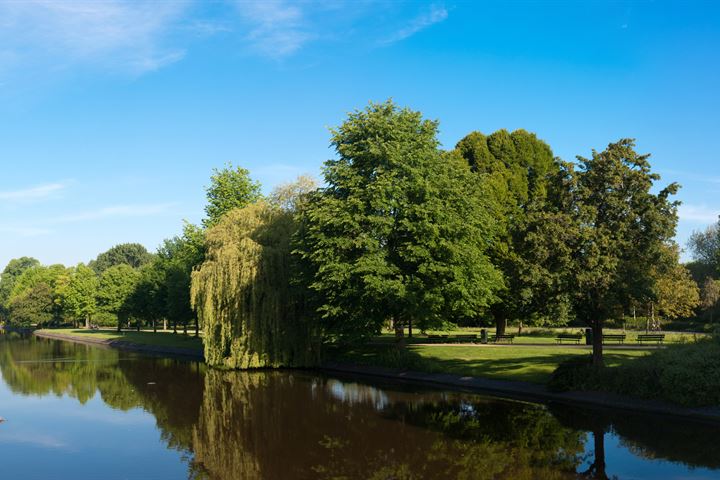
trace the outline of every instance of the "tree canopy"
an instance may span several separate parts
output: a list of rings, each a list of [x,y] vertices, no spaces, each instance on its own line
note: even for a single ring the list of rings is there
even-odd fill
[[[150,254],[144,246],[138,243],[122,243],[114,246],[107,251],[99,254],[97,258],[87,265],[100,275],[110,267],[122,264],[126,264],[133,268],[138,268],[152,260],[152,254]]]
[[[333,131],[332,142],[339,158],[325,162],[324,172],[326,187],[311,196],[301,215],[302,223],[296,250],[305,263],[305,282],[315,294],[315,301],[328,329],[340,335],[359,336],[377,333],[384,323],[392,319],[398,327],[414,321],[424,328],[446,320],[475,316],[495,300],[494,293],[502,281],[500,273],[490,262],[486,253],[496,231],[495,224],[478,183],[471,181],[470,170],[440,154],[438,147],[437,122],[423,119],[421,113],[399,108],[389,101],[351,113],[343,124]]]
[[[211,179],[211,183],[206,189],[207,204],[205,208],[206,218],[202,223],[206,228],[217,224],[225,213],[236,208],[241,208],[260,199],[261,197],[260,184],[250,178],[249,171],[241,167],[235,167],[231,164],[227,164],[223,169],[214,169]]]

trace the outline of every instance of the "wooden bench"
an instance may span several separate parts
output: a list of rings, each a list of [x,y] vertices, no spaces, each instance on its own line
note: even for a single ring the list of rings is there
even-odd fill
[[[569,341],[573,341],[578,344],[579,344],[583,337],[583,335],[581,334],[564,334],[560,333],[562,334],[558,334],[556,338],[556,342],[561,343],[566,340]]]
[[[514,335],[496,335],[492,337],[491,336],[491,341],[495,343],[502,343],[504,340],[508,343],[513,343]]]
[[[477,335],[475,334],[457,334],[449,339],[457,343],[475,343],[477,340]]]
[[[429,334],[427,337],[429,342],[432,343],[443,343],[447,341],[448,337],[448,335],[436,334]]]
[[[603,343],[605,343],[609,341],[614,341],[623,344],[626,338],[626,334],[603,334],[602,339],[603,339]]]
[[[649,342],[655,342],[658,344],[664,343],[665,334],[638,334],[637,341],[638,343]]]

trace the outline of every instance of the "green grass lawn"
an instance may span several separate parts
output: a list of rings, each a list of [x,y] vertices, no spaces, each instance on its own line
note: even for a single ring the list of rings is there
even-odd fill
[[[175,334],[171,332],[133,331],[128,331],[118,332],[114,330],[56,329],[51,329],[47,330],[39,330],[46,332],[81,337],[88,337],[105,340],[118,340],[125,341],[137,344],[176,347],[203,350],[202,340],[191,335]]]
[[[580,348],[532,346],[452,345],[407,345],[405,352],[399,353],[393,346],[369,345],[332,355],[335,360],[364,365],[373,365],[408,369],[428,372],[447,373],[488,378],[543,383],[548,381],[552,373],[561,362],[578,355],[590,355],[591,347]],[[648,350],[629,349],[605,351],[605,361],[608,366],[617,366],[647,354]]]
[[[521,345],[544,344],[557,344],[556,337],[559,333],[583,333],[585,329],[576,327],[574,328],[548,328],[544,329],[536,328],[524,328],[522,334],[518,335],[517,328],[508,328],[505,333],[515,335],[513,343]],[[658,332],[665,334],[665,343],[674,343],[691,342],[708,335],[702,333]],[[474,334],[480,336],[481,327],[462,327],[452,330],[446,331],[428,330],[426,334],[441,334],[445,335]],[[604,329],[605,334],[627,334],[625,344],[637,345],[637,335],[646,333],[642,331],[637,331],[617,329]],[[426,335],[414,330],[413,337],[406,339],[408,344],[425,343],[427,339]],[[395,339],[393,332],[385,332],[381,335],[374,338],[377,342],[386,343],[393,343]],[[487,328],[488,336],[494,336],[495,328]],[[615,345],[614,341],[608,345]]]

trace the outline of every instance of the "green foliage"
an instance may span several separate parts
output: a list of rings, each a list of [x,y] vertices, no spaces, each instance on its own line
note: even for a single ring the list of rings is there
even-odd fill
[[[15,281],[21,276],[24,271],[41,264],[37,259],[30,257],[23,257],[10,260],[0,276],[0,312],[2,319],[7,320],[7,315],[9,306],[8,304]]]
[[[97,293],[97,297],[98,307],[106,312],[117,315],[119,322],[127,318],[131,309],[129,302],[130,298],[137,287],[140,276],[140,272],[127,264],[118,264],[105,269],[100,278]]]
[[[332,144],[340,158],[326,162],[324,171],[327,187],[312,195],[300,213],[301,229],[297,238],[296,251],[304,261],[303,279],[315,295],[315,301],[328,331],[344,336],[363,336],[375,333],[391,318],[399,325],[413,320],[422,328],[450,319],[478,316],[494,299],[493,293],[501,281],[500,275],[487,258],[486,252],[495,232],[495,224],[478,183],[473,181],[469,170],[438,151],[437,122],[423,119],[421,114],[386,102],[350,114],[346,122],[333,131]]]
[[[301,209],[306,203],[311,193],[317,190],[318,186],[314,178],[306,175],[301,175],[293,182],[282,184],[273,189],[267,201],[272,205],[287,211],[293,212]]]
[[[214,169],[210,186],[205,189],[208,203],[205,208],[206,218],[203,222],[204,227],[209,227],[218,223],[223,215],[231,210],[244,207],[262,198],[259,182],[252,181],[249,175],[249,171],[241,167],[234,167],[229,163],[222,169]]]
[[[60,296],[62,300],[62,304],[66,312],[75,318],[86,320],[86,327],[90,327],[90,321],[97,308],[97,301],[98,279],[94,271],[90,268],[81,263],[76,266],[65,285],[63,285],[60,291]]]
[[[133,291],[127,300],[130,315],[138,319],[152,323],[167,317],[167,284],[165,278],[165,272],[160,260],[157,256],[152,262],[141,267],[138,273],[139,278],[137,280]]]
[[[688,406],[720,406],[720,342],[716,339],[705,339],[697,342],[670,346],[617,367],[595,367],[588,357],[576,358],[562,364],[554,373],[547,386],[553,391],[605,391],[644,398],[666,400]]]
[[[296,228],[292,215],[261,202],[227,213],[216,226],[206,232],[207,258],[200,268],[192,274],[192,302],[203,325],[206,362],[211,365],[245,369],[250,368],[312,365],[317,359],[318,350],[313,344],[313,334],[303,311],[302,299],[290,284],[292,273],[289,241]]]
[[[14,298],[10,305],[10,323],[14,325],[26,327],[33,325],[43,326],[49,324],[56,319],[56,306],[54,300],[54,293],[52,288],[45,282],[33,285]]]
[[[134,268],[138,268],[152,260],[152,256],[143,245],[136,243],[125,243],[114,246],[104,253],[99,254],[97,258],[89,263],[88,266],[93,269],[96,273],[101,274],[110,267],[123,264],[128,265]]]

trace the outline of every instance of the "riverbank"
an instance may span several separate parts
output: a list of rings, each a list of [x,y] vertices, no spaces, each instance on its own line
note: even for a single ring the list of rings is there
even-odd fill
[[[507,363],[513,347],[501,348],[474,346],[464,352],[475,352],[475,356],[491,353],[494,358],[502,352],[504,358],[496,359],[509,370],[505,373],[499,372],[498,367],[485,371],[482,376],[464,373],[417,371],[412,369],[354,363],[349,360],[325,362],[318,370],[325,373],[372,379],[381,379],[427,386],[445,388],[520,400],[545,403],[554,402],[565,404],[673,416],[720,424],[720,407],[688,408],[660,401],[645,400],[600,392],[570,392],[558,393],[549,391],[544,383],[516,380],[524,377],[513,371],[512,366],[525,369],[522,351],[527,354],[538,354],[533,348],[517,347],[521,353],[515,352],[513,362]],[[39,337],[159,355],[180,356],[203,361],[203,355],[200,340],[182,335],[164,334],[148,332],[125,332],[120,334],[109,331],[59,330],[38,330],[33,333]],[[192,347],[178,346],[177,342],[199,342]],[[456,358],[456,366],[467,362]],[[553,349],[548,346],[542,348],[549,354]],[[560,362],[564,355],[556,352],[559,356],[555,361]],[[542,369],[547,369],[549,365],[543,365]],[[490,378],[495,372],[496,378]],[[474,369],[481,368],[475,364]]]
[[[388,380],[400,382],[446,388],[519,400],[545,403],[552,402],[605,409],[622,410],[637,413],[663,415],[686,418],[720,425],[720,407],[687,408],[664,402],[644,400],[602,392],[568,392],[560,393],[550,392],[544,385],[528,382],[492,379],[443,373],[430,373],[418,372],[402,369],[363,365],[357,365],[329,362],[323,365],[320,370],[327,373]]]
[[[116,332],[105,330],[82,330],[72,329],[50,330],[45,329],[33,331],[34,335],[39,337],[85,344],[110,347],[131,351],[161,355],[179,356],[199,360],[204,360],[202,341],[198,338],[183,335],[168,333],[136,332]]]

